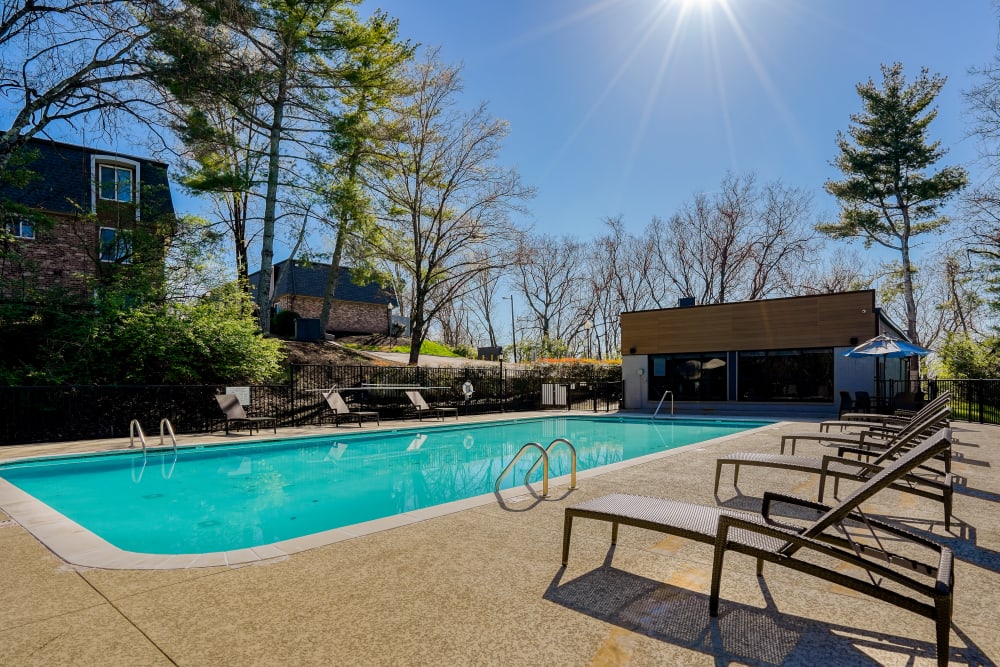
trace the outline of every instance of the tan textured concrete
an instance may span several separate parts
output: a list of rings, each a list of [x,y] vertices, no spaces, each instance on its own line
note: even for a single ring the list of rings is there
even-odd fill
[[[592,521],[576,521],[568,568],[559,568],[563,508],[581,500],[621,490],[737,507],[756,507],[765,488],[811,495],[817,486],[811,476],[749,468],[741,472],[739,492],[724,475],[718,499],[712,493],[715,458],[730,451],[777,451],[778,433],[811,426],[790,424],[583,480],[577,492],[555,487],[551,500],[524,499],[481,506],[255,564],[176,571],[81,570],[66,566],[18,525],[0,526],[0,664],[356,665],[676,665],[763,664],[808,665],[934,665],[933,622],[897,608],[770,565],[757,580],[753,560],[736,555],[726,560],[721,617],[711,621],[707,613],[711,548],[644,530],[622,528],[618,547],[609,551],[609,525]],[[876,497],[867,510],[903,521],[913,530],[945,541],[955,550],[957,591],[950,657],[953,664],[992,664],[1000,658],[1000,471],[1000,427],[959,424],[956,467],[966,478],[956,498],[953,531],[943,531],[940,505],[890,491]],[[803,455],[822,451],[804,446]]]

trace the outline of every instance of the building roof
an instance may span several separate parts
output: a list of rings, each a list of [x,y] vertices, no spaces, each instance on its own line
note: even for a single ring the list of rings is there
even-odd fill
[[[140,200],[143,211],[143,217],[174,213],[167,174],[167,165],[163,162],[116,152],[53,141],[32,137],[20,151],[31,159],[22,166],[39,177],[21,188],[10,185],[0,186],[0,199],[9,199],[34,209],[72,215],[82,210],[89,211],[94,177],[91,171],[91,156],[102,156],[132,160],[140,164],[139,185],[143,190]]]
[[[274,265],[274,296],[292,295],[319,298],[324,297],[330,264],[307,262],[287,259]],[[374,281],[360,286],[353,281],[350,267],[341,266],[334,296],[335,300],[383,305],[394,304],[398,301],[391,290],[384,288]],[[259,272],[249,275],[251,285],[256,286]]]

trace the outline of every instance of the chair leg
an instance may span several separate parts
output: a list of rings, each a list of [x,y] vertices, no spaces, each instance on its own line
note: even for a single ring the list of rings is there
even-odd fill
[[[562,565],[567,566],[569,552],[570,540],[572,529],[572,524],[573,516],[567,513],[564,520],[563,548],[562,553]]]
[[[710,617],[718,617],[721,586],[721,580],[725,550],[717,544],[714,553],[712,572],[709,607],[709,613]]]
[[[952,605],[952,598],[948,597],[947,599],[939,600],[936,605],[936,636],[937,662],[940,667],[945,667],[949,664],[950,652],[950,636]]]

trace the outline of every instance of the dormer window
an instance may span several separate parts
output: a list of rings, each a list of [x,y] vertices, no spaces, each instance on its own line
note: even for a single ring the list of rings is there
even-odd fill
[[[109,221],[109,215],[119,220],[123,212],[130,211],[129,216],[139,220],[139,205],[141,178],[139,162],[121,156],[107,155],[91,155],[93,182],[91,195],[92,199],[92,211],[105,221]]]
[[[134,172],[131,168],[122,166],[99,164],[99,182],[98,193],[100,199],[125,203],[131,203],[133,199]]]

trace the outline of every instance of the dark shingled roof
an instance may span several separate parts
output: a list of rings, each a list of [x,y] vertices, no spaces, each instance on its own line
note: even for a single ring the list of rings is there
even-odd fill
[[[300,261],[285,260],[274,266],[275,278],[275,298],[286,294],[291,295],[323,298],[330,264],[308,263]],[[398,302],[392,292],[373,282],[363,285],[357,285],[351,280],[351,267],[340,266],[339,277],[334,296],[336,300],[384,305]],[[256,286],[259,272],[249,275],[251,285]]]

